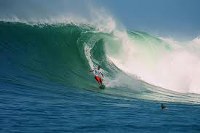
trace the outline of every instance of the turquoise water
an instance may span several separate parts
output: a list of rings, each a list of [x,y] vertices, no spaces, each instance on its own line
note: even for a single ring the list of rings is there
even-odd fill
[[[95,28],[85,25],[64,24],[48,25],[32,25],[21,23],[16,23],[0,22],[0,106],[0,131],[3,132],[97,132],[193,132],[200,132],[200,117],[199,94],[191,93],[182,93],[165,89],[150,84],[124,71],[108,58],[108,55],[113,57],[121,54],[121,40],[112,33],[97,32]],[[141,32],[129,32],[128,35],[131,39],[143,45],[137,46],[146,51],[145,58],[150,56],[155,59],[160,53],[159,51],[169,52],[173,49],[170,45],[157,38]],[[107,86],[105,90],[99,89],[92,75],[88,71],[95,65],[101,65],[106,78],[104,82]],[[160,103],[164,103],[168,108],[164,110],[160,109]],[[144,45],[149,41],[151,45]]]

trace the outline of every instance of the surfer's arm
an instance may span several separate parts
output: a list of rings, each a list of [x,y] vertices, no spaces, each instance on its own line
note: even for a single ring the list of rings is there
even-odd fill
[[[101,71],[100,73],[102,76],[103,78],[104,76],[102,72]]]

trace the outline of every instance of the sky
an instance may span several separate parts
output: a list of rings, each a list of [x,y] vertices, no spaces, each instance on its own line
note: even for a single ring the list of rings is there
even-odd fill
[[[61,14],[66,14],[72,12],[80,15],[81,16],[87,16],[89,11],[90,10],[86,9],[92,5],[96,8],[103,8],[113,16],[114,18],[128,29],[142,31],[154,34],[168,37],[177,38],[180,40],[191,39],[200,36],[200,5],[200,0],[0,0],[0,18],[3,18],[11,16],[16,16],[20,18],[27,17],[31,18],[36,15],[41,17],[44,16],[55,16]]]
[[[108,8],[110,12],[111,12],[127,27],[131,29],[138,30],[140,30],[170,37],[176,37],[182,40],[194,38],[200,35],[200,0],[98,0],[97,2],[103,4],[107,10]]]

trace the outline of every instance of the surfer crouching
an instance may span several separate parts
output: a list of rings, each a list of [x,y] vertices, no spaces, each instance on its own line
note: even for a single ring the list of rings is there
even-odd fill
[[[100,86],[102,86],[103,85],[102,80],[103,82],[102,78],[104,77],[101,71],[100,70],[101,67],[99,65],[98,67],[93,69],[94,70],[90,70],[90,72],[93,72],[95,80],[97,81]]]

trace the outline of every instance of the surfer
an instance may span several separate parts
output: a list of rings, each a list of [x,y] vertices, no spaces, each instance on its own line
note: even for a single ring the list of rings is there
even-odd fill
[[[94,70],[90,70],[90,72],[93,72],[95,80],[96,80],[101,87],[103,85],[102,81],[104,81],[102,79],[104,76],[100,70],[101,67],[98,65],[98,67],[93,69]]]

